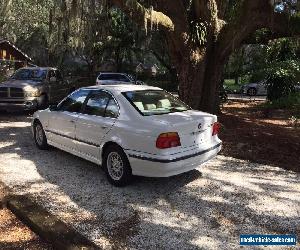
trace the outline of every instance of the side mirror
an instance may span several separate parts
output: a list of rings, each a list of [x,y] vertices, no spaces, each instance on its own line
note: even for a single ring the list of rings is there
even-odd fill
[[[50,77],[50,81],[51,83],[56,82],[57,78],[56,80],[56,77]]]
[[[58,109],[57,105],[49,105],[49,110],[52,111],[57,111]]]

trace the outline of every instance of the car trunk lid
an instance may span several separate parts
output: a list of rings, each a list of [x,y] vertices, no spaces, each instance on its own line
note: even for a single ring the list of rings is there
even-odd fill
[[[177,132],[179,135],[181,143],[181,147],[188,147],[203,143],[211,139],[212,135],[212,126],[217,120],[216,116],[207,113],[191,110],[183,112],[178,112],[161,115],[155,115],[147,117],[152,123],[159,123],[160,125],[164,125],[166,131],[161,132]]]

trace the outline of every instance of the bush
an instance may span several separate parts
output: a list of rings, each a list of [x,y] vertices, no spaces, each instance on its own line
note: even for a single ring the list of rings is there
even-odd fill
[[[265,105],[266,108],[281,109],[292,109],[294,108],[300,110],[300,93],[293,93],[287,96],[276,99],[277,100],[267,102]]]
[[[270,101],[274,101],[288,96],[295,92],[295,86],[299,80],[300,68],[300,61],[288,60],[283,62],[274,63],[274,65],[269,69],[268,76],[266,83],[267,87],[267,99]]]
[[[295,80],[290,77],[271,76],[267,81],[267,99],[271,101],[275,101],[275,100],[289,96],[291,93],[295,92]]]

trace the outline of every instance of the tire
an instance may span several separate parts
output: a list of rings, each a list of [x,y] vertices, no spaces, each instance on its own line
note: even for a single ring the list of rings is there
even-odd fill
[[[41,123],[38,121],[37,120],[34,124],[33,129],[34,139],[35,143],[39,149],[44,150],[48,149],[49,146],[48,145],[46,136],[43,128]]]
[[[250,88],[247,90],[247,95],[252,96],[256,96],[257,92],[256,88],[252,88],[254,87]]]
[[[133,179],[132,170],[130,164],[126,155],[123,150],[119,146],[115,145],[111,145],[105,150],[103,158],[103,166],[107,177],[109,182],[113,185],[118,187],[122,187],[127,185],[131,183]],[[113,167],[113,163],[114,159],[117,165]]]
[[[48,108],[49,104],[49,99],[47,95],[45,94],[43,94],[40,99],[40,101],[38,107],[40,109],[44,109]]]

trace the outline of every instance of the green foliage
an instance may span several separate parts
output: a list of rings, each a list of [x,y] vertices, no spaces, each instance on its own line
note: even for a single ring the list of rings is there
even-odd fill
[[[295,85],[299,84],[300,80],[300,43],[298,38],[283,38],[271,41],[266,45],[248,45],[239,50],[232,55],[226,67],[226,76],[232,77],[241,76],[243,80],[242,82],[258,82],[265,79],[267,79],[268,99],[273,101],[279,98],[288,96],[294,91]]]
[[[264,105],[265,108],[280,109],[294,109],[300,111],[300,94],[298,91],[297,93],[293,93],[288,95],[289,96],[281,97],[273,101],[269,101],[265,104]]]
[[[267,80],[268,98],[271,101],[284,97],[289,96],[295,90],[295,86],[300,80],[300,61],[298,56],[299,50],[299,45],[297,41],[286,39],[281,39],[274,42],[268,49],[268,54],[266,66],[264,72],[266,76]]]

